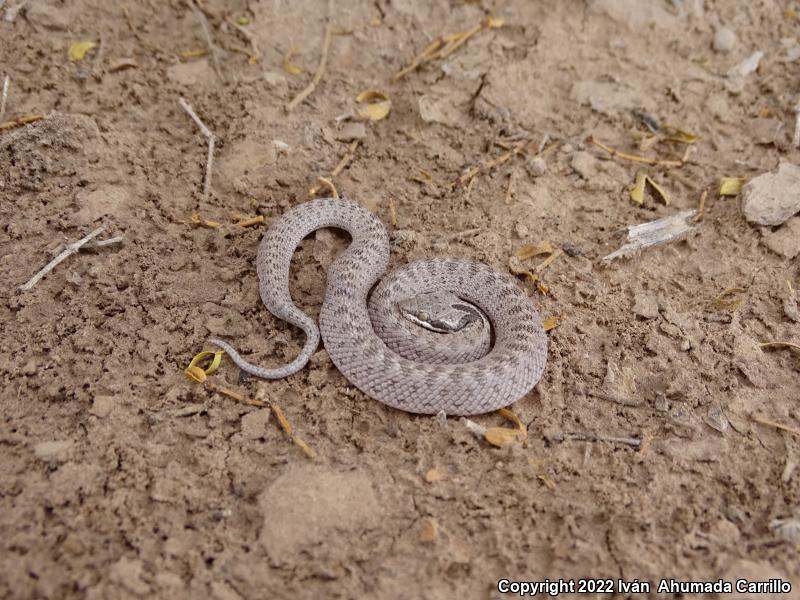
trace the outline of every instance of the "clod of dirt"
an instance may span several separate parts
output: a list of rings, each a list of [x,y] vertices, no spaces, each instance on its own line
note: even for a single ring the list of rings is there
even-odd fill
[[[379,503],[370,478],[366,473],[358,471],[336,472],[321,467],[310,466],[294,466],[286,473],[281,476],[260,496],[259,501],[264,517],[264,524],[261,534],[261,542],[272,559],[278,561],[290,560],[307,546],[316,544],[327,538],[331,550],[338,545],[345,547],[350,543],[348,532],[356,533],[364,529],[375,527],[386,518],[386,507]]]
[[[657,300],[652,296],[645,294],[637,294],[634,300],[633,313],[647,320],[656,318],[659,314]]]
[[[787,221],[778,229],[774,231],[765,231],[762,237],[762,243],[769,249],[777,254],[790,259],[796,257],[800,252],[800,217],[792,217]]]
[[[741,209],[746,219],[753,224],[779,226],[792,216],[800,211],[800,196],[797,192],[800,187],[800,168],[792,164],[783,162],[779,166],[777,173],[765,173],[753,179],[744,186],[742,192]]]

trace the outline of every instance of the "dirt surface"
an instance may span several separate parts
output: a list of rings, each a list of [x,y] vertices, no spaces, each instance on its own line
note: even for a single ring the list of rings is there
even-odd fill
[[[776,1],[515,0],[508,2],[340,1],[332,12],[333,34],[326,70],[313,94],[288,114],[283,107],[313,79],[329,14],[324,1],[202,2],[219,58],[178,56],[207,45],[199,19],[185,3],[30,0],[12,23],[0,19],[0,77],[11,76],[5,120],[43,112],[48,118],[0,133],[0,308],[2,328],[0,459],[0,596],[7,598],[256,597],[493,598],[497,579],[604,577],[645,580],[784,577],[800,587],[798,551],[769,528],[772,519],[798,517],[798,436],[754,421],[757,417],[800,428],[798,352],[759,348],[763,341],[799,341],[797,291],[797,224],[759,228],[744,221],[737,199],[716,196],[719,176],[754,176],[800,158],[791,144],[800,63],[791,61],[800,31],[795,2]],[[211,334],[228,337],[257,364],[281,365],[299,353],[302,334],[270,316],[259,302],[254,260],[262,228],[236,226],[239,217],[275,216],[301,201],[349,152],[353,158],[333,180],[340,193],[377,212],[394,236],[393,265],[439,253],[476,258],[504,271],[517,248],[546,239],[562,251],[542,274],[546,295],[521,278],[543,317],[559,316],[544,377],[534,391],[511,406],[528,426],[528,442],[494,449],[453,418],[445,424],[387,408],[351,387],[320,349],[308,368],[282,382],[244,381],[229,360],[210,381],[279,404],[301,438],[320,456],[313,462],[281,431],[268,409],[243,405],[187,380],[182,371]],[[696,208],[703,189],[710,190],[703,219],[687,239],[605,264],[601,259],[624,243],[624,227]],[[348,241],[344,234],[321,232],[302,243],[290,279],[296,303],[316,316],[324,294],[325,268]],[[635,110],[700,136],[683,168],[652,167],[611,156],[588,141],[589,135],[621,151],[680,160],[685,146],[664,142],[642,150],[634,137],[649,133]],[[393,82],[392,77],[438,35],[470,29],[491,15],[505,20],[503,27],[481,30],[451,55]],[[125,242],[72,255],[26,294],[15,290],[59,251],[101,224]],[[368,88],[383,90],[393,101],[389,118],[364,125],[336,118],[356,110],[354,96]],[[183,95],[218,137],[210,197],[202,197],[207,141],[177,102]],[[670,193],[667,207],[649,189],[640,208],[628,198],[637,172],[647,173]],[[487,163],[526,138],[526,152],[478,173],[471,184],[451,186],[469,167]],[[726,76],[757,49],[765,52],[756,73]],[[715,31],[725,25],[737,34],[731,50],[714,50]],[[261,57],[249,64],[250,41],[228,22],[243,16]],[[72,42],[100,41],[80,62],[67,59]],[[186,223],[194,212],[223,225],[215,229]],[[575,441],[575,433],[642,441]],[[506,424],[498,415],[474,418],[482,426]],[[291,49],[300,75],[282,68]],[[531,160],[545,134],[543,162]],[[546,257],[524,260],[529,269]]]

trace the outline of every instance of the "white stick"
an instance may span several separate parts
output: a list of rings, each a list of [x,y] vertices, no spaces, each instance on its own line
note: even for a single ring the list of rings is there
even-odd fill
[[[208,152],[206,168],[204,180],[204,185],[203,196],[207,199],[211,186],[211,177],[213,162],[213,156],[216,138],[214,134],[200,119],[190,105],[186,102],[184,98],[179,97],[179,103],[200,129],[203,134],[207,139],[208,145]]]
[[[69,245],[43,268],[38,272],[27,282],[17,288],[22,292],[26,292],[33,288],[43,277],[51,271],[59,264],[69,256],[78,252],[80,248],[89,242],[94,238],[105,230],[105,226],[101,226],[83,238]]]
[[[5,113],[9,86],[10,82],[10,76],[6,75],[3,83],[2,92],[0,95],[0,119],[1,121]]]
[[[798,101],[794,108],[796,119],[794,132],[792,141],[792,145],[796,147],[800,147],[800,101]]]
[[[194,0],[189,0],[189,4],[192,10],[195,14],[201,25],[207,43],[208,49],[214,63],[215,70],[221,81],[225,84],[225,79],[221,68],[215,44],[213,43],[205,16],[195,3]]]

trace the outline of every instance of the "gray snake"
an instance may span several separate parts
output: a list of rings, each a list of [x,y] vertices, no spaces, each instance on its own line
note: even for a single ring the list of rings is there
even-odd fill
[[[526,394],[541,378],[547,358],[547,338],[540,318],[531,301],[512,276],[492,270],[489,266],[473,260],[440,257],[413,262],[388,274],[377,284],[389,263],[390,243],[386,229],[375,215],[351,201],[336,199],[317,199],[293,207],[276,220],[265,233],[258,249],[257,266],[262,301],[273,315],[305,331],[306,341],[299,356],[287,365],[269,370],[249,364],[228,343],[214,338],[209,342],[225,350],[244,372],[267,379],[283,378],[302,369],[319,346],[320,334],[332,362],[347,379],[367,395],[393,407],[413,413],[463,415],[479,414],[505,407]],[[398,314],[397,302],[444,289],[483,312],[493,327],[493,344],[484,356],[458,352],[444,357],[441,348],[450,345],[447,333],[436,333],[411,325]],[[294,304],[289,293],[289,271],[292,254],[302,239],[319,228],[335,227],[349,232],[353,241],[328,269],[325,295],[317,324]]]

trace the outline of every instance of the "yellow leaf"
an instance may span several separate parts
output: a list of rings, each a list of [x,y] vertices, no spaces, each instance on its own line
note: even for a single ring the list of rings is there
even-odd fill
[[[488,27],[491,28],[499,28],[503,26],[504,24],[504,19],[495,17],[489,17],[486,23]]]
[[[205,371],[199,367],[195,366],[186,369],[184,372],[188,378],[198,383],[204,383],[207,378]]]
[[[484,437],[489,443],[497,447],[502,448],[512,444],[518,441],[518,431],[502,427],[490,427],[485,432]]]
[[[362,105],[357,110],[359,116],[367,120],[376,121],[384,119],[389,113],[391,109],[391,102],[387,95],[382,92],[375,90],[365,90],[356,96],[356,101]]]
[[[184,371],[187,377],[199,383],[204,383],[208,375],[212,374],[218,370],[224,350],[220,350],[215,352],[209,351],[203,351],[194,356],[187,367]],[[212,356],[214,357],[208,367],[204,369],[198,365],[203,360]]]
[[[722,177],[720,180],[719,196],[736,196],[740,193],[743,186],[747,180],[745,177]]]
[[[497,447],[504,447],[516,442],[527,440],[527,428],[515,413],[507,409],[499,409],[498,412],[502,417],[516,425],[516,429],[512,429],[501,427],[489,427],[484,434],[486,441]]]
[[[249,17],[242,15],[244,16],[239,16],[237,19],[237,23],[242,26],[244,26],[249,25],[251,21]]]
[[[554,315],[546,318],[543,322],[544,331],[546,332],[551,330],[557,327],[561,324],[562,317]]]
[[[650,177],[646,177],[647,182],[648,182],[657,194],[659,196],[660,196],[666,206],[670,206],[671,202],[665,190],[660,186],[652,179]]]
[[[642,173],[638,173],[635,182],[634,187],[630,193],[630,198],[640,206],[644,204],[644,194],[646,185],[649,184],[667,207],[671,204],[670,198],[664,189],[648,176]]]
[[[669,125],[662,125],[661,131],[666,134],[666,140],[690,145],[695,143],[700,138],[697,135],[682,129]]]
[[[631,200],[638,204],[640,206],[644,204],[644,194],[647,177],[642,173],[638,173],[635,181],[634,188],[631,190],[630,195]]]
[[[68,53],[69,60],[75,62],[80,61],[84,59],[88,51],[97,46],[97,44],[91,41],[82,41],[78,42],[74,42],[69,46]]]
[[[548,240],[543,240],[535,244],[528,244],[521,247],[515,252],[516,257],[522,260],[535,256],[545,254],[551,254],[555,251],[552,245]]]
[[[283,69],[291,75],[296,75],[300,74],[304,72],[304,68],[295,64],[291,62],[291,57],[296,53],[296,49],[292,48],[285,55],[283,61]]]

